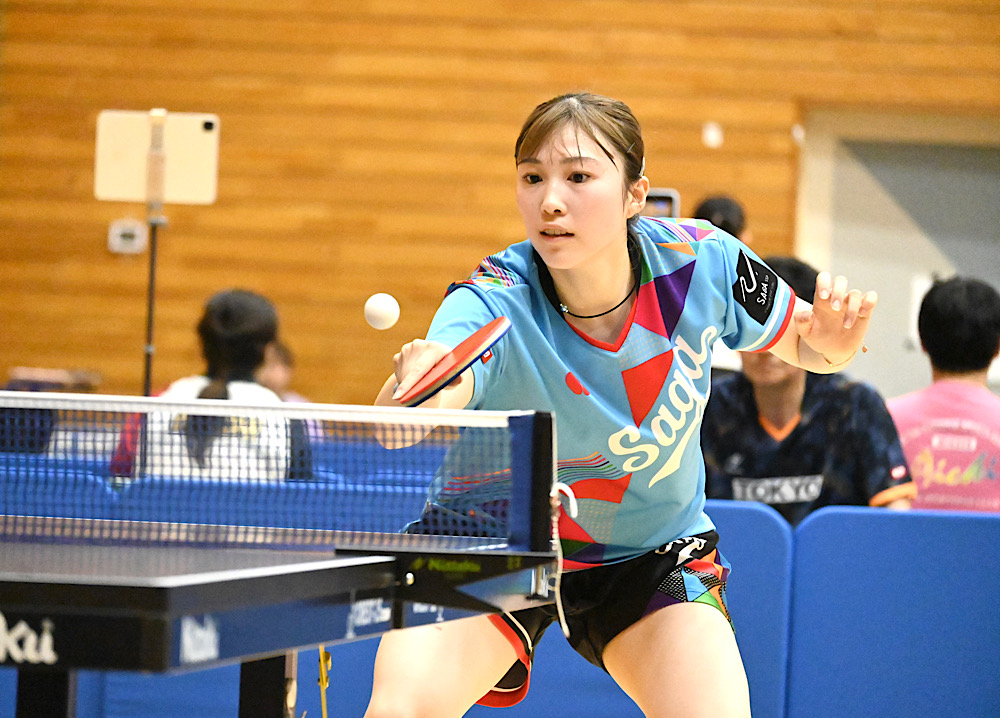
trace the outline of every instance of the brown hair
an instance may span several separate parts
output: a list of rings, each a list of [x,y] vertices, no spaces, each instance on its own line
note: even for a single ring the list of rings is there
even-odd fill
[[[526,119],[515,144],[515,159],[518,163],[535,154],[543,143],[555,132],[568,125],[585,134],[596,143],[613,162],[617,164],[615,153],[624,158],[624,165],[621,169],[625,180],[625,191],[643,176],[644,168],[644,144],[639,123],[628,106],[621,101],[590,93],[569,93],[551,99],[537,106]],[[604,145],[610,143],[610,148]]]
[[[568,93],[543,102],[530,113],[523,125],[515,144],[515,159],[517,163],[534,156],[547,139],[563,127],[570,126],[591,138],[617,167],[615,152],[624,159],[623,174],[623,199],[627,196],[632,185],[642,178],[645,169],[644,144],[639,123],[629,107],[621,101],[590,93]],[[640,243],[635,225],[638,221],[638,214],[626,221],[626,241],[633,273],[637,285],[641,280],[642,265]],[[558,311],[559,305],[549,270],[535,253],[543,289],[550,302]]]

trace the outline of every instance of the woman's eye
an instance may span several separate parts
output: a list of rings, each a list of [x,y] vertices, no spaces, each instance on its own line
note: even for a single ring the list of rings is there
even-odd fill
[[[584,182],[588,179],[588,175],[582,172],[574,172],[569,176],[569,180],[574,183],[580,183]]]
[[[536,184],[541,181],[540,175],[531,173],[523,176],[523,181],[530,185]]]

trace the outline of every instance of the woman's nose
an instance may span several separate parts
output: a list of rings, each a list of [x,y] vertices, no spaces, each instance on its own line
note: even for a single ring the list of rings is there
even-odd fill
[[[557,186],[550,184],[546,189],[542,198],[541,207],[542,212],[546,214],[564,214],[566,209],[564,200],[562,198]]]

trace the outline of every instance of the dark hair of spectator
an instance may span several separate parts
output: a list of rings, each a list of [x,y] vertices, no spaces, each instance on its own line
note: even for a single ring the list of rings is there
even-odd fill
[[[964,277],[954,277],[949,279],[936,281],[924,296],[918,315],[918,330],[922,346],[927,353],[934,368],[944,372],[965,373],[986,370],[997,355],[1000,344],[1000,294],[991,285],[976,279]]]
[[[738,238],[743,232],[746,226],[745,213],[740,203],[730,196],[722,195],[708,197],[701,201],[694,212],[693,218],[707,220],[717,227]]]
[[[278,320],[275,308],[265,297],[247,290],[231,289],[214,294],[207,302],[196,330],[201,340],[203,356],[207,363],[206,375],[211,381],[198,395],[199,399],[229,399],[228,383],[232,381],[253,382],[256,369],[264,360],[266,346],[277,338]],[[225,417],[188,415],[186,423],[186,440],[188,451],[198,464],[202,465],[208,448],[227,422]]]
[[[254,371],[263,362],[266,345],[277,338],[278,322],[276,310],[268,299],[251,291],[234,289],[217,293],[207,301],[203,315],[197,327],[202,347],[202,352],[207,364],[206,374],[211,381],[198,398],[227,399],[226,384],[231,381],[254,381]]]

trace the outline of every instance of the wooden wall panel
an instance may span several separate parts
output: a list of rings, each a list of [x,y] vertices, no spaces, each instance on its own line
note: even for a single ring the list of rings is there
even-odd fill
[[[654,185],[678,188],[685,210],[710,191],[730,191],[745,202],[762,253],[791,250],[798,148],[791,133],[806,107],[834,105],[994,116],[1000,111],[1000,0],[770,0],[752,4],[735,1],[561,0],[539,3],[458,3],[451,0],[285,0],[5,0],[0,9],[0,373],[16,365],[95,369],[103,375],[102,391],[141,392],[148,256],[115,256],[106,250],[107,225],[117,217],[145,218],[144,206],[93,199],[93,150],[96,115],[104,108],[216,112],[221,118],[219,200],[209,207],[168,206],[158,256],[154,385],[201,369],[193,329],[205,297],[226,286],[246,286],[266,293],[279,305],[285,337],[299,356],[298,390],[321,402],[368,403],[390,369],[391,355],[403,341],[422,334],[448,282],[467,274],[480,257],[521,238],[513,198],[512,144],[524,116],[537,103],[565,90],[588,89],[626,99],[645,126],[648,173]],[[404,309],[399,325],[383,333],[367,328],[360,308],[375,290],[394,293]],[[725,126],[726,143],[714,151],[701,144],[701,125],[711,119]]]

